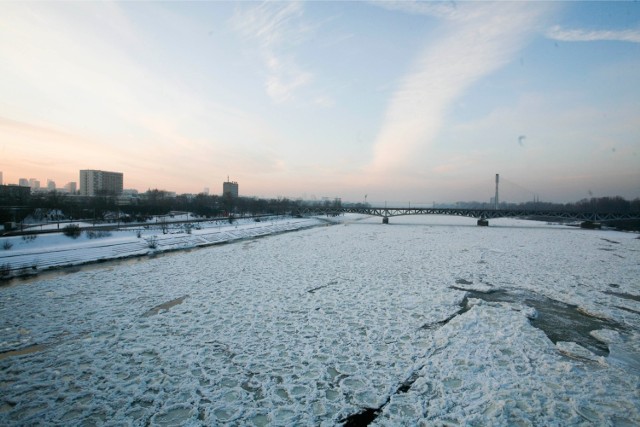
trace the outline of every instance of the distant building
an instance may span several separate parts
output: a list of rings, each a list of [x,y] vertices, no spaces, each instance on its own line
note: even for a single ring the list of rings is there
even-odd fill
[[[30,177],[28,186],[33,190],[39,190],[40,188],[40,181],[34,178],[31,178]]]
[[[1,170],[0,173],[0,185],[3,185],[3,175]]]
[[[232,197],[237,198],[239,194],[239,190],[238,189],[239,187],[237,182],[232,182],[228,180],[225,182],[223,182],[223,190],[222,195],[224,196],[228,194]]]
[[[84,196],[111,195],[117,196],[123,193],[123,173],[97,170],[80,170],[80,194]]]
[[[20,178],[19,181],[19,186],[24,187],[30,187],[29,180],[25,178]]]
[[[138,190],[134,189],[123,189],[122,194],[117,197],[116,202],[118,206],[123,206],[137,204],[140,199],[139,195]]]
[[[51,180],[52,179],[47,179],[47,190],[51,191],[55,191],[56,190],[56,186],[55,181]]]
[[[64,187],[65,192],[66,192],[69,194],[76,194],[77,190],[77,183],[75,182],[68,182]]]

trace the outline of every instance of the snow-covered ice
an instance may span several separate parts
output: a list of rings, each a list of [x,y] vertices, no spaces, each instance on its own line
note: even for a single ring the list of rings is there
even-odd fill
[[[60,274],[0,288],[0,425],[58,424],[137,425],[337,425],[371,407],[376,425],[640,425],[640,301],[640,240],[633,234],[562,227],[517,220],[492,220],[490,227],[477,227],[473,219],[425,216],[391,218],[391,225],[382,225],[379,218],[342,218],[343,223],[157,257],[87,268],[71,274]],[[608,355],[597,355],[578,342],[554,341],[531,323],[540,313],[527,304],[468,297],[494,290],[535,295],[577,307],[580,312],[608,321],[617,326],[591,331],[591,336],[608,346]]]

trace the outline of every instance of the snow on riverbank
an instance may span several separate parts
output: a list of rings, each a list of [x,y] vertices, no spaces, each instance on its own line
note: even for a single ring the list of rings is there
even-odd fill
[[[384,226],[375,218],[269,237],[122,264],[98,267],[0,289],[0,399],[0,424],[215,425],[338,425],[363,413],[375,425],[638,425],[640,421],[640,308],[639,304],[640,240],[630,234],[558,227],[517,220],[494,220],[487,229],[466,218],[401,217]],[[613,322],[592,334],[608,344],[610,354],[599,357],[577,343],[553,342],[547,332],[534,326],[533,319],[546,315],[531,308],[526,299],[513,302],[484,300],[463,289],[500,290],[510,295],[549,298]]]
[[[290,218],[274,217],[258,222],[251,219],[246,220],[240,219],[231,224],[226,221],[216,221],[191,224],[166,225],[166,234],[158,230],[159,225],[112,231],[102,231],[84,232],[75,239],[60,233],[0,238],[0,247],[10,246],[0,253],[0,266],[5,266],[13,276],[33,274],[46,269],[157,253],[172,250],[198,247],[267,235],[319,225],[322,222],[315,218]]]

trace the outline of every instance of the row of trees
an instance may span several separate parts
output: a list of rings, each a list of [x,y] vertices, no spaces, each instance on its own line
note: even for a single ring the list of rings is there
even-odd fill
[[[76,196],[55,192],[32,195],[28,200],[23,200],[21,204],[3,202],[0,206],[0,222],[20,222],[29,216],[37,221],[54,221],[62,219],[79,219],[100,221],[115,220],[124,222],[139,220],[156,215],[166,215],[173,211],[188,212],[201,217],[251,216],[260,215],[284,215],[298,212],[305,203],[301,200],[294,200],[286,198],[264,199],[253,197],[234,197],[229,194],[223,196],[202,194],[174,196],[167,192],[155,189],[147,191],[139,197],[128,200],[106,195],[91,197]],[[331,206],[335,207],[339,201],[331,201]],[[321,202],[326,205],[327,201]]]
[[[546,211],[563,210],[581,212],[640,213],[640,197],[630,201],[618,196],[613,197],[604,197],[585,199],[572,203],[562,203],[540,202],[540,201],[515,204],[516,203],[500,203],[500,208],[505,209],[548,210]],[[492,204],[480,202],[459,202],[456,207],[475,209],[481,208],[488,209],[494,209]]]
[[[4,200],[0,205],[0,223],[9,222],[22,222],[28,215],[37,220],[81,219],[98,221],[111,220],[127,221],[140,220],[153,215],[166,215],[173,211],[189,212],[200,217],[250,216],[267,214],[278,215],[297,213],[305,207],[338,208],[342,206],[340,199],[309,203],[300,199],[293,200],[287,198],[265,199],[253,197],[233,197],[228,194],[223,196],[203,194],[173,196],[167,192],[155,189],[145,192],[125,205],[117,197],[107,195],[92,197],[73,196],[57,192],[44,193],[33,195],[27,200],[21,200],[20,205]],[[501,204],[501,208],[511,208],[545,210],[563,210],[609,212],[640,212],[640,199],[629,200],[616,196],[584,199],[574,203],[563,204],[543,202],[530,202],[518,204]],[[457,204],[458,207],[490,209],[494,206],[484,203],[470,202]]]

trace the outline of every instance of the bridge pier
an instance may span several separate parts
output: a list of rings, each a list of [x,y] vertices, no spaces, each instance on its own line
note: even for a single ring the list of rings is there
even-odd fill
[[[481,218],[477,220],[477,225],[480,226],[489,226],[489,222],[488,220],[484,218]]]
[[[384,224],[388,224],[389,222],[389,218],[386,216],[384,216],[382,220],[383,225]]]
[[[585,221],[580,224],[580,228],[587,229],[601,229],[601,223],[593,221]]]

